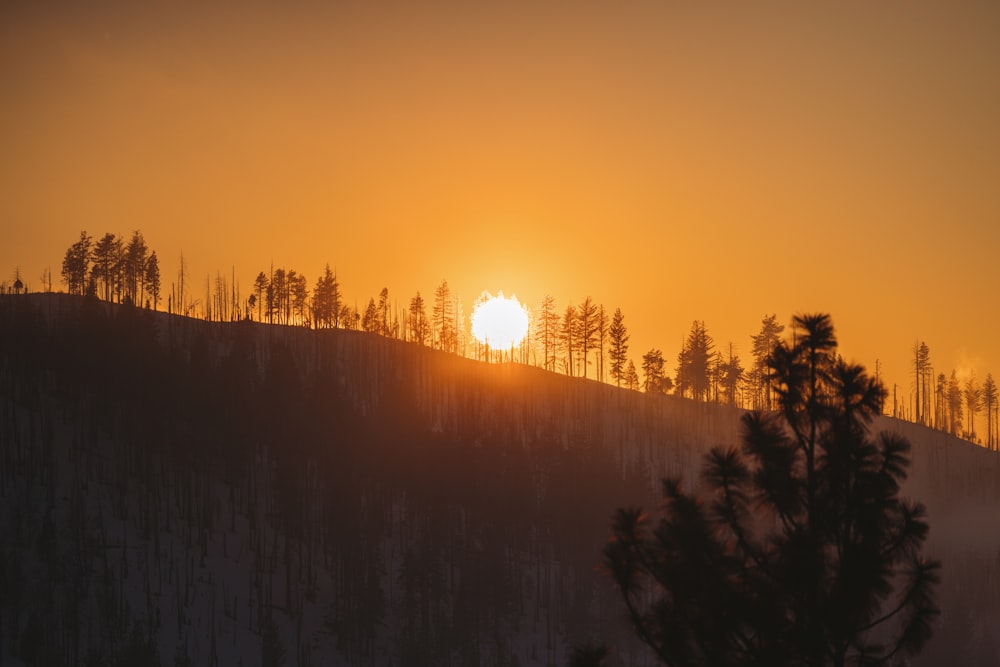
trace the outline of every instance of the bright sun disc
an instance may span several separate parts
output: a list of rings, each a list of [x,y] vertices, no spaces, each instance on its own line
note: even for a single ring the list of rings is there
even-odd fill
[[[471,317],[471,325],[472,333],[477,340],[495,350],[506,350],[519,344],[527,334],[529,323],[528,311],[518,301],[516,297],[505,298],[502,291],[495,297],[485,290],[477,301]]]

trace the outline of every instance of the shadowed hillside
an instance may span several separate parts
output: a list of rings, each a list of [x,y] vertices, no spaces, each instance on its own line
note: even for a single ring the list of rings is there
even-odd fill
[[[212,323],[64,295],[49,294],[0,298],[0,662],[32,664],[149,664],[155,655],[162,664],[325,665],[563,665],[569,646],[598,634],[618,647],[614,659],[624,664],[649,664],[624,627],[617,593],[596,569],[614,508],[628,503],[654,507],[660,476],[679,473],[694,484],[703,451],[738,438],[739,410],[667,396],[651,396],[514,364],[490,365],[370,334],[250,323]],[[886,418],[875,428],[900,430],[915,446],[907,492],[925,501],[930,512],[929,552],[944,560],[941,624],[920,665],[961,654],[963,664],[991,664],[1000,658],[1000,456],[946,435]]]

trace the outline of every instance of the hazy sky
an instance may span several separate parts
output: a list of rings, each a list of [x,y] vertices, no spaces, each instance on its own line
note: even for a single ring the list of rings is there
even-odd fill
[[[142,230],[169,284],[182,249],[195,281],[234,267],[245,295],[255,274],[273,263],[305,273],[311,284],[326,262],[336,268],[347,296],[363,305],[384,286],[402,302],[419,290],[428,298],[443,277],[470,304],[482,289],[514,293],[534,307],[549,292],[562,308],[588,295],[626,314],[635,358],[655,345],[673,362],[693,319],[703,320],[718,344],[749,357],[750,338],[765,313],[832,312],[845,354],[872,367],[879,357],[889,380],[909,386],[908,351],[917,338],[927,341],[936,371],[968,367],[1000,374],[997,344],[1000,231],[1000,2],[676,3],[514,3],[174,3],[4,3],[0,13],[0,273],[9,282],[16,266],[35,288],[46,266],[58,277],[63,252],[80,234]]]

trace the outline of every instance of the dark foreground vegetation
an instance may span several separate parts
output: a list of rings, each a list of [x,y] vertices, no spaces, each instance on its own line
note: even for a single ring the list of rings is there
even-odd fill
[[[736,442],[740,413],[736,408],[626,391],[517,364],[488,365],[369,333],[235,322],[206,322],[74,295],[44,294],[0,298],[0,664],[350,665],[563,665],[571,647],[599,638],[613,646],[607,664],[653,665],[653,657],[631,637],[618,594],[598,566],[615,506],[654,504],[659,478],[675,475],[692,484],[710,447]],[[915,425],[883,420],[882,426],[900,427],[913,444],[913,474],[904,488],[929,504],[930,550],[949,565],[938,595],[942,614],[933,640],[919,658],[929,665],[959,654],[964,664],[991,664],[1000,650],[1000,530],[995,509],[1000,495],[1000,466],[996,454]]]

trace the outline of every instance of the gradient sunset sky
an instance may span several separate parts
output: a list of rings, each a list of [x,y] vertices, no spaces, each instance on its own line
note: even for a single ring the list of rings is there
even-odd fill
[[[561,309],[588,296],[626,315],[635,360],[651,347],[661,347],[671,367],[693,319],[704,320],[718,347],[734,347],[749,364],[750,338],[767,312],[787,323],[794,312],[832,312],[844,354],[871,367],[881,358],[885,377],[908,394],[910,349],[916,339],[927,341],[935,370],[1000,374],[1000,2],[819,2],[815,3],[529,2],[87,3],[4,3],[0,13],[0,269],[9,283],[17,266],[34,289],[46,267],[58,278],[62,255],[83,228],[95,236],[140,230],[159,255],[167,293],[182,250],[197,291],[208,273],[235,271],[246,296],[256,273],[273,263],[305,273],[311,286],[327,261],[338,273],[346,297],[362,306],[384,286],[404,304],[418,289],[428,299],[443,278],[464,298],[467,315],[481,290],[512,292],[533,307],[550,292]]]

